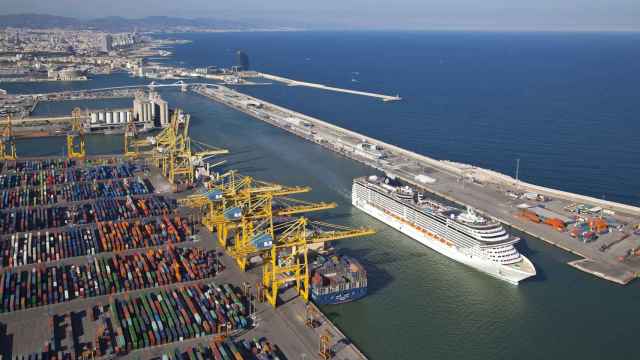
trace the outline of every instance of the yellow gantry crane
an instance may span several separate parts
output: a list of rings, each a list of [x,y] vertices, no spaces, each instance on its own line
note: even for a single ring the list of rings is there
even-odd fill
[[[245,203],[226,210],[216,220],[216,231],[219,241],[223,247],[228,247],[229,254],[234,258],[242,271],[246,270],[248,259],[248,254],[257,252],[264,246],[264,242],[269,243],[274,237],[274,217],[289,217],[296,214],[327,210],[337,207],[336,203],[319,202],[315,203],[289,198],[274,198],[273,194],[267,193],[254,196]],[[228,246],[229,234],[233,229],[234,233],[232,244]]]
[[[10,114],[7,118],[6,125],[2,129],[0,136],[0,161],[14,160],[17,158],[16,151],[16,147],[15,140],[12,127],[11,117]]]
[[[80,108],[75,108],[72,112],[71,126],[71,130],[67,134],[67,157],[71,159],[84,159],[86,155],[85,146],[84,132],[83,128],[81,110]]]
[[[275,196],[284,196],[309,192],[311,188],[307,186],[285,186],[275,183],[257,180],[250,176],[242,176],[236,170],[231,170],[226,173],[218,175],[215,179],[208,184],[209,189],[221,191],[225,197],[247,197],[252,194],[265,193],[271,193]]]
[[[131,118],[126,127],[124,135],[124,156],[128,158],[136,158],[140,156],[140,144],[136,138],[137,136],[137,130],[135,124]]]
[[[197,168],[205,165],[206,160],[219,155],[228,154],[229,150],[217,148],[201,142],[193,140],[189,137],[190,115],[183,113],[181,109],[176,109],[168,127],[163,130],[155,139],[155,154],[158,162],[158,166],[170,183],[175,184],[181,181],[188,184],[192,184],[195,180]]]
[[[180,109],[176,109],[171,118],[168,126],[155,136],[140,140],[135,140],[135,126],[131,124],[125,134],[125,155],[132,157],[150,157],[171,184],[184,183],[191,185],[195,180],[197,169],[207,167],[208,172],[209,165],[206,161],[214,156],[228,154],[229,150],[217,148],[189,138],[190,115],[185,113]]]
[[[305,218],[300,218],[288,223],[284,223],[274,227],[274,232],[278,235],[270,249],[269,261],[264,264],[262,282],[266,299],[272,306],[276,307],[279,290],[282,286],[290,282],[295,282],[298,293],[305,301],[309,301],[309,291],[310,275],[308,257],[309,248],[323,244],[330,241],[366,236],[374,234],[375,230],[368,228],[353,228],[321,222],[312,222]]]
[[[302,193],[311,191],[311,187],[287,186],[257,180],[248,176],[241,176],[235,171],[216,176],[218,177],[207,184],[208,188],[204,193],[189,196],[180,202],[184,205],[202,210],[203,214],[202,222],[210,232],[217,231],[220,244],[226,248],[228,231],[231,226],[228,222],[233,221],[227,218],[243,207],[252,209],[252,199],[255,207],[259,195],[269,195],[273,198]],[[298,200],[290,199],[290,203],[295,203],[300,213],[307,210],[312,203],[308,203]],[[324,204],[324,208],[331,208],[336,206]],[[283,212],[281,216],[288,215]],[[224,224],[230,225],[225,228]]]

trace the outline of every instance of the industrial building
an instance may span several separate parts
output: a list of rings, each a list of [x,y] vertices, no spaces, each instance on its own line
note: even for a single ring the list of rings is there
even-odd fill
[[[91,131],[102,130],[109,128],[120,128],[124,129],[125,124],[132,121],[132,109],[128,108],[122,109],[114,109],[92,110],[87,111],[88,124]]]
[[[159,94],[155,92],[152,92],[147,95],[146,93],[139,93],[135,98],[133,104],[133,116],[140,122],[144,123],[146,128],[157,127],[161,127],[163,128],[167,126],[169,122],[169,107],[167,102],[161,98]]]
[[[133,122],[139,130],[146,131],[160,127],[166,127],[169,122],[169,107],[168,102],[162,99],[159,94],[153,92],[149,93],[139,92],[134,99],[132,108],[102,109],[95,109],[85,110],[87,122],[84,127],[91,131],[112,131],[119,132],[124,131],[127,123]]]

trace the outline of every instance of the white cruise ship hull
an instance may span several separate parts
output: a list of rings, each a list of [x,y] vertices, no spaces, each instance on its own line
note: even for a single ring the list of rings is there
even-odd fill
[[[530,261],[525,257],[521,255],[522,259],[522,264],[504,265],[476,256],[466,254],[460,251],[454,246],[448,245],[420,231],[414,227],[400,221],[362,200],[352,197],[352,204],[357,208],[426,246],[448,257],[501,280],[517,285],[521,281],[535,275],[535,269]],[[534,269],[532,273],[530,269]]]

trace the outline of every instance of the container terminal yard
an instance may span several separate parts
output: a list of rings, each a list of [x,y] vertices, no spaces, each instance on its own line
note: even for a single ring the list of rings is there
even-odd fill
[[[374,234],[369,228],[351,228],[311,220],[306,213],[334,208],[336,203],[313,203],[288,197],[310,191],[310,187],[284,185],[256,180],[232,170],[222,174],[213,172],[210,160],[229,152],[189,138],[189,115],[179,110],[173,113],[169,125],[153,136],[141,137],[132,122],[126,128],[122,155],[87,156],[85,136],[79,117],[74,117],[67,138],[66,157],[20,158],[10,126],[3,126],[0,158],[0,357],[5,358],[28,359],[125,358],[164,359],[201,358],[224,359],[362,359],[366,358],[309,300],[310,296],[309,257],[330,242]]]
[[[561,191],[526,183],[503,174],[469,165],[433,159],[331,124],[326,122],[235,91],[226,86],[193,86],[191,90],[210,99],[227,105],[240,111],[386,173],[395,175],[406,182],[454,202],[471,207],[516,229],[554,245],[583,258],[568,263],[575,268],[619,284],[627,284],[640,274],[640,208],[628,205]]]

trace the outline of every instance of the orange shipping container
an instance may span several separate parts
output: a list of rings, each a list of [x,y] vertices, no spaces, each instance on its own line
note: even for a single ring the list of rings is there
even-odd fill
[[[537,214],[534,213],[528,210],[524,210],[524,209],[520,211],[520,216],[531,221],[536,223],[540,223],[541,221]]]
[[[565,231],[565,225],[563,221],[559,219],[555,218],[549,218],[544,221],[544,223],[551,226],[555,229],[559,231]]]

